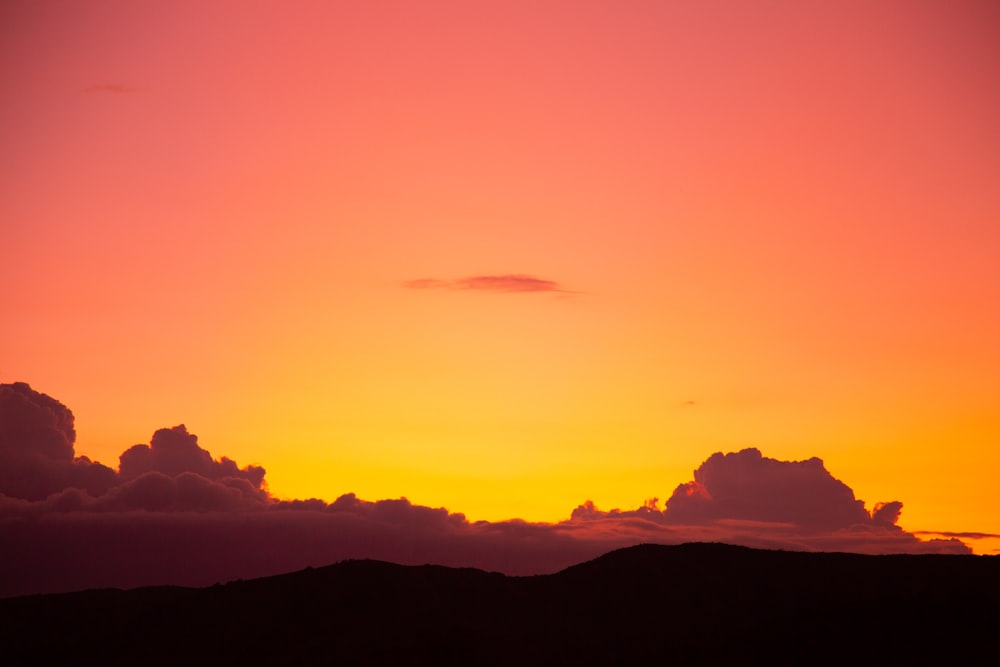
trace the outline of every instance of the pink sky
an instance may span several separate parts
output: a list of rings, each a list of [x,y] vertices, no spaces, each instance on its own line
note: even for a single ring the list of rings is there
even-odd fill
[[[486,520],[560,521],[588,498],[602,508],[636,508],[653,495],[665,498],[712,454],[754,448],[782,462],[820,458],[866,502],[903,500],[906,530],[1000,533],[1000,345],[1000,10],[994,2],[431,2],[342,2],[8,2],[0,8],[0,266],[0,383],[22,381],[70,406],[76,416],[76,452],[115,468],[120,453],[162,428],[184,423],[219,456],[266,467],[270,492],[277,498],[400,498]]]

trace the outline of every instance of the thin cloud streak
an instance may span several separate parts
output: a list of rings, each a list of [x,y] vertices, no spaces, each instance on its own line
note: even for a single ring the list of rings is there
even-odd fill
[[[129,94],[138,92],[140,90],[138,87],[127,84],[117,83],[102,83],[100,84],[93,84],[84,88],[82,92],[90,94]]]
[[[410,289],[442,289],[460,291],[470,290],[512,293],[541,292],[549,292],[569,294],[576,293],[563,287],[558,282],[524,274],[502,274],[500,275],[486,275],[444,280],[429,278],[410,280],[403,283],[404,287]]]
[[[916,535],[921,535],[938,536],[951,538],[970,539],[1000,539],[1000,534],[970,531],[943,531],[921,530],[913,530],[912,533]]]

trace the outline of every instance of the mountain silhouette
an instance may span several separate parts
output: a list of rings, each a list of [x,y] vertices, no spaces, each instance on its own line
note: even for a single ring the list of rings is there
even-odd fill
[[[617,550],[551,575],[515,577],[473,569],[406,565],[359,559],[282,575],[199,588],[159,587],[27,596],[0,600],[0,659],[5,665],[100,664],[460,665],[713,664],[766,660],[777,664],[885,664],[973,659],[993,649],[1000,622],[1000,559],[993,556],[929,555],[866,555],[759,550],[716,543],[694,543],[675,546],[643,545]]]

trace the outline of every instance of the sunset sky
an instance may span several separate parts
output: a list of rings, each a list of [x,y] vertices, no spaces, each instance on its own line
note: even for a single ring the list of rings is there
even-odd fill
[[[24,382],[66,404],[76,416],[76,453],[117,468],[119,454],[163,428],[184,424],[212,454],[266,467],[269,492],[279,499],[400,498],[486,520],[560,521],[586,499],[605,511],[665,498],[713,453],[758,448],[765,456],[793,462],[818,457],[865,502],[901,500],[906,531],[1000,532],[1000,2],[983,1],[503,2],[67,2],[0,4],[0,383]],[[1000,540],[967,540],[977,553],[993,553]]]

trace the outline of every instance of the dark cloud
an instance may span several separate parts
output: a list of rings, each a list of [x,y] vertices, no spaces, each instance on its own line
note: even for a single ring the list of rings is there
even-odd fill
[[[36,501],[67,488],[79,488],[98,495],[108,490],[116,482],[114,471],[85,457],[74,457],[75,428],[73,414],[68,408],[53,398],[35,391],[26,383],[0,384],[0,494],[10,497]]]
[[[828,530],[866,523],[872,520],[862,501],[855,499],[852,490],[829,473],[820,459],[812,458],[804,461],[788,462],[763,457],[759,450],[750,448],[736,453],[715,453],[694,472],[694,481],[677,487],[667,503],[666,518],[677,523],[703,522],[721,519],[741,519],[774,522],[787,522],[812,530]]]
[[[219,481],[212,480],[192,472],[183,472],[175,476],[169,476],[156,471],[145,473],[114,488],[92,505],[90,509],[103,511],[132,510],[184,512],[232,511],[259,508],[268,498],[245,480],[230,477]]]
[[[475,276],[451,280],[423,279],[410,280],[403,283],[404,287],[412,289],[430,289],[473,290],[503,292],[545,292],[572,293],[557,282],[522,274],[506,274],[500,275]]]
[[[0,384],[0,453],[22,453],[30,451],[49,460],[60,460],[69,461],[73,459],[75,438],[74,417],[71,411],[58,401],[45,394],[34,391],[27,383]]]
[[[189,433],[184,425],[156,431],[149,445],[135,445],[121,454],[119,471],[74,455],[75,430],[73,413],[57,400],[33,390],[27,383],[0,384],[0,495],[30,501],[45,501],[39,507],[56,511],[114,511],[132,509],[155,511],[201,511],[238,509],[270,501],[264,481],[265,471],[261,466],[240,467],[226,456],[216,460],[198,445],[196,436]]]
[[[83,92],[91,94],[126,94],[138,92],[139,88],[131,85],[119,83],[103,83],[99,84],[93,84],[84,88]]]
[[[897,523],[902,510],[903,503],[897,501],[882,503],[877,503],[871,514],[871,519],[875,524],[889,526],[893,526]]]
[[[1000,539],[1000,534],[982,532],[966,531],[912,531],[916,535],[935,535],[944,537],[948,537],[968,539]]]
[[[815,457],[804,461],[781,461],[765,457],[754,447],[734,453],[715,453],[694,471],[694,480],[676,486],[662,513],[657,510],[656,498],[634,511],[613,510],[603,513],[589,501],[573,511],[572,519],[589,521],[628,517],[645,519],[677,527],[695,525],[731,529],[771,527],[782,532],[808,536],[875,527],[900,531],[896,525],[903,506],[899,501],[876,504],[871,514],[849,487],[829,474],[821,460]]]
[[[268,575],[355,558],[371,558],[412,565],[431,563],[525,575],[559,570],[629,543],[620,539],[584,539],[549,525],[522,522],[472,523],[447,512],[396,501],[374,503],[353,500],[336,510],[278,509],[236,512],[100,512],[46,513],[34,517],[0,515],[0,596],[37,592],[54,592],[99,587],[130,587],[153,584],[198,585]]]
[[[250,466],[240,469],[235,462],[225,457],[214,461],[210,453],[198,445],[197,437],[187,431],[183,424],[167,429],[161,429],[155,432],[149,445],[136,445],[125,451],[120,457],[119,469],[121,477],[128,479],[150,472],[158,472],[168,476],[176,476],[186,472],[193,473],[209,480],[244,479],[260,490],[264,482],[265,470],[259,466]]]
[[[0,570],[0,595],[159,584],[200,585],[242,577],[256,577],[354,558],[374,558],[406,564],[432,563],[473,567],[520,575],[552,572],[620,547],[641,543],[725,542],[760,548],[868,553],[970,553],[958,538],[922,540],[896,526],[902,502],[878,503],[870,514],[847,486],[831,476],[819,459],[789,462],[766,458],[756,449],[710,456],[694,473],[694,480],[677,486],[662,511],[654,497],[635,510],[600,510],[589,500],[575,509],[568,520],[557,523],[468,521],[464,514],[413,504],[405,498],[367,501],[348,493],[329,503],[319,499],[277,500],[268,494],[262,466],[241,467],[226,457],[216,460],[183,425],[155,431],[149,445],[136,445],[122,453],[118,472],[73,454],[73,415],[62,403],[19,383],[0,386]]]
[[[758,449],[746,449],[736,453],[715,453],[694,472],[694,481],[683,483],[675,488],[663,511],[658,511],[655,499],[634,510],[600,510],[589,500],[572,511],[570,523],[582,527],[576,535],[605,536],[630,534],[635,540],[673,542],[698,541],[724,542],[759,548],[816,551],[844,551],[862,553],[971,553],[970,549],[957,539],[924,541],[896,526],[903,506],[899,501],[877,503],[870,514],[847,485],[832,476],[817,457],[803,461],[781,461],[763,457]]]

